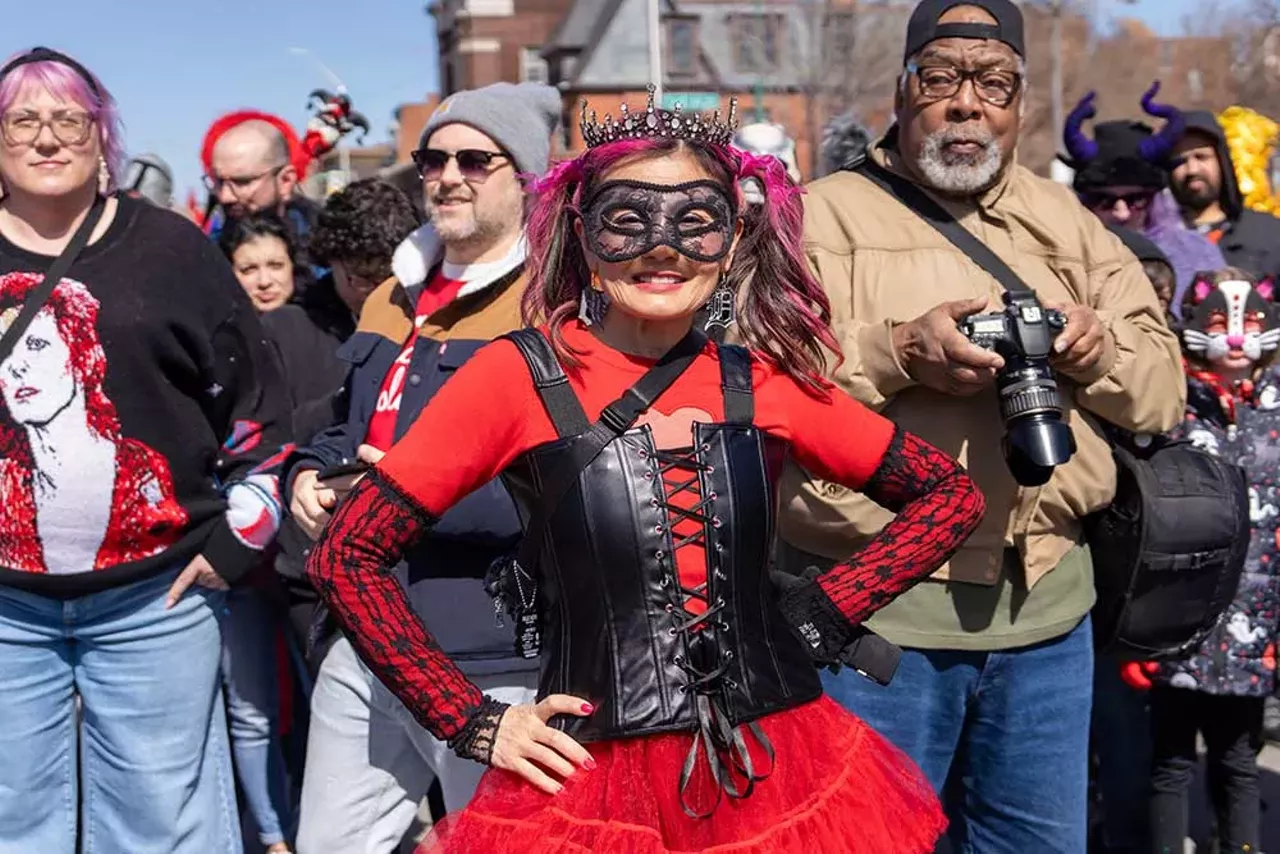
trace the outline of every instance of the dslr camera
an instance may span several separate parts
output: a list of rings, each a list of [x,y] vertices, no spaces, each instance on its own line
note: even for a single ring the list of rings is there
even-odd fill
[[[1022,486],[1041,486],[1049,480],[1055,467],[1069,460],[1077,448],[1070,428],[1062,419],[1062,405],[1056,382],[1048,361],[1054,341],[1066,325],[1066,317],[1057,310],[1043,308],[1034,293],[1017,294],[1005,291],[1003,311],[969,317],[959,322],[959,330],[975,345],[995,352],[1004,359],[1004,366],[996,378],[1000,410],[1006,429],[1002,447],[1006,463],[1015,480]]]

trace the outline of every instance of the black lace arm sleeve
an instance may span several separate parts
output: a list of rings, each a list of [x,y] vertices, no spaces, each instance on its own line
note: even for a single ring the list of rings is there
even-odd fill
[[[392,571],[405,551],[435,522],[379,472],[375,470],[361,480],[345,498],[314,549],[307,567],[308,576],[335,616],[361,658],[431,734],[449,743],[459,755],[487,764],[499,721],[508,706],[485,697],[436,643],[410,605],[407,594]]]

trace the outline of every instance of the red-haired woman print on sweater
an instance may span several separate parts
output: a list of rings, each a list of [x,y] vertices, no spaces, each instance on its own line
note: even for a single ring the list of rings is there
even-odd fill
[[[63,278],[0,368],[0,564],[27,572],[63,574],[100,569],[156,555],[180,539],[189,518],[176,499],[172,476],[166,458],[140,441],[122,437],[116,409],[103,388],[107,364],[96,326],[99,303],[80,282]],[[15,272],[0,277],[0,296],[21,302],[42,279],[38,274]],[[0,332],[8,329],[19,312],[15,306],[0,314]],[[108,483],[98,476],[113,458],[114,479]],[[57,538],[41,538],[41,530],[58,530]]]

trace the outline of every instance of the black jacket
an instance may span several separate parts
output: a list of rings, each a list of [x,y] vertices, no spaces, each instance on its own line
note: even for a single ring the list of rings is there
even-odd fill
[[[315,435],[333,424],[345,407],[341,401],[348,365],[338,357],[338,350],[355,330],[355,320],[334,289],[331,276],[327,276],[308,288],[299,300],[262,316],[262,322],[284,372],[293,424],[293,441],[298,445],[307,445]],[[305,560],[311,541],[286,511],[278,539],[279,550],[275,564],[277,572],[289,579],[305,580]]]
[[[1228,264],[1238,267],[1259,276],[1280,276],[1280,219],[1271,215],[1251,210],[1245,207],[1223,131],[1213,114],[1207,111],[1190,111],[1185,114],[1187,129],[1201,132],[1213,138],[1222,175],[1221,205],[1227,217],[1228,225],[1218,244]]]

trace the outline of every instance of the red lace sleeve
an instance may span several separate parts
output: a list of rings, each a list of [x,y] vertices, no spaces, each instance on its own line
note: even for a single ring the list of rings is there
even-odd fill
[[[849,623],[857,624],[947,562],[979,524],[985,512],[985,499],[963,468],[953,458],[898,427],[873,475],[860,489],[866,496],[898,515],[846,563],[838,564],[818,579],[818,585]]]
[[[445,741],[464,735],[467,725],[482,709],[485,698],[436,643],[412,609],[404,589],[392,571],[402,555],[434,521],[376,469],[359,482],[341,504],[313,551],[307,566],[308,576],[335,616],[360,657],[433,735]]]

